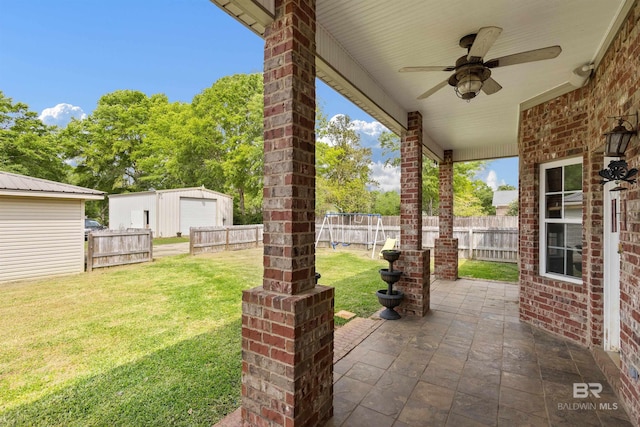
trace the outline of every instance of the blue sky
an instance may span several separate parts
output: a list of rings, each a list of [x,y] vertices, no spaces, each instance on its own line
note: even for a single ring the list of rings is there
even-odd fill
[[[223,76],[238,73],[262,72],[263,41],[207,0],[116,0],[104,1],[82,0],[0,0],[3,19],[0,27],[0,88],[6,96],[29,105],[30,109],[39,113],[63,103],[68,104],[67,111],[75,109],[75,115],[92,112],[100,96],[119,89],[139,90],[148,94],[165,93],[171,101],[190,102],[194,96]],[[317,94],[324,113],[329,117],[339,114],[347,114],[364,128],[371,129],[373,119],[339,94],[320,82],[317,86]],[[480,178],[517,186],[517,159],[493,161]],[[375,144],[375,138],[364,137],[363,144]],[[397,173],[390,173],[395,183]]]

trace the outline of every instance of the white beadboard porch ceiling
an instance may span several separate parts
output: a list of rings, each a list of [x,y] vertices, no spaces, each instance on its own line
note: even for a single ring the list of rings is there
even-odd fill
[[[598,63],[635,0],[458,0],[317,0],[317,76],[398,134],[404,130],[408,111],[422,112],[426,155],[441,160],[443,150],[453,150],[454,160],[459,161],[516,156],[519,111],[573,89],[585,82],[572,71],[585,64]],[[469,102],[457,98],[452,87],[448,85],[426,99],[418,100],[418,96],[449,77],[451,72],[398,73],[399,69],[406,66],[455,65],[455,60],[467,52],[457,44],[460,38],[487,26],[499,26],[504,30],[484,59],[488,60],[506,55],[560,44],[563,52],[555,59],[492,69],[492,77],[504,88],[493,95],[480,94]],[[274,0],[211,0],[260,36],[273,18]]]

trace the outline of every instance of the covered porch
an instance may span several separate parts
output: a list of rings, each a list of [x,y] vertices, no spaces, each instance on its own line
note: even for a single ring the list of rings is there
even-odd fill
[[[628,415],[612,388],[616,386],[615,368],[604,353],[592,354],[588,349],[547,333],[520,321],[518,314],[518,285],[467,279],[454,281],[434,280],[431,285],[431,310],[426,317],[407,317],[395,322],[381,320],[375,316],[370,319],[356,319],[336,331],[333,374],[334,378],[333,416],[324,427],[502,426],[632,426]],[[591,393],[587,399],[574,397],[573,383],[597,383],[602,386],[598,399]],[[239,409],[216,427],[235,427],[243,425]]]
[[[356,326],[353,332],[338,330],[337,335],[350,334],[356,340],[347,340],[359,344],[334,364],[334,415],[327,427],[347,426],[351,427],[488,426],[632,426],[628,416],[608,381],[612,379],[603,374],[591,353],[585,348],[521,322],[518,315],[518,286],[507,283],[460,279],[456,281],[436,280],[431,284],[431,310],[426,317],[406,317],[397,322],[377,321],[362,341]],[[591,395],[587,398],[574,397],[573,383],[597,383],[603,386],[598,398]],[[605,355],[600,363],[607,363]]]
[[[316,283],[314,242],[315,174],[315,80],[317,76],[401,137],[401,257],[396,266],[404,272],[398,286],[406,296],[399,310],[406,319],[375,330],[354,353],[374,351],[375,344],[406,349],[426,328],[424,342],[431,340],[433,354],[422,353],[423,373],[446,354],[451,364],[461,358],[446,420],[472,416],[474,378],[469,371],[492,372],[499,381],[492,389],[498,401],[494,419],[485,419],[487,426],[499,423],[502,391],[505,376],[504,357],[515,344],[532,370],[537,363],[547,421],[554,421],[547,397],[587,383],[586,395],[578,394],[581,403],[591,399],[593,381],[582,376],[579,364],[604,346],[621,352],[620,384],[613,387],[631,411],[634,423],[640,421],[638,321],[637,276],[637,188],[623,195],[625,203],[613,208],[615,230],[621,229],[618,279],[610,280],[603,256],[603,240],[609,239],[603,214],[603,192],[596,173],[605,166],[600,135],[610,127],[609,115],[636,115],[640,101],[638,74],[640,5],[637,0],[597,1],[536,1],[512,7],[499,0],[483,2],[482,8],[470,1],[412,1],[401,3],[381,1],[266,0],[212,0],[232,16],[264,38],[264,272],[262,285],[243,294],[243,388],[242,419],[245,426],[323,426],[335,415],[341,387],[374,370],[363,360],[334,375],[333,289]],[[504,298],[499,313],[480,309],[472,321],[464,311],[434,310],[451,302],[473,306],[476,290],[457,281],[457,240],[453,238],[453,164],[457,162],[520,155],[520,285],[509,297],[519,299],[519,311],[505,308],[514,303]],[[435,274],[443,286],[457,292],[434,302],[436,286],[431,285],[427,250],[422,246],[422,164],[427,157],[439,162],[439,236],[435,245]],[[343,417],[366,412],[373,405],[342,399],[358,405],[342,411]],[[584,416],[596,424],[609,415],[596,407]],[[410,419],[404,403],[393,423]],[[602,289],[616,285],[620,296],[613,298]],[[611,343],[610,325],[617,325],[617,346]],[[639,152],[634,147],[628,160],[636,165]],[[493,288],[487,285],[483,300],[490,301]],[[564,379],[557,391],[551,376]],[[604,317],[617,314],[618,321],[602,321]],[[403,353],[399,351],[390,362],[389,369]],[[504,420],[519,413],[503,412]],[[494,364],[501,352],[501,368]],[[483,390],[492,379],[483,378]]]

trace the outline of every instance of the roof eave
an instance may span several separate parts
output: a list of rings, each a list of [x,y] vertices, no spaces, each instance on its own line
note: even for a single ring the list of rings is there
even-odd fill
[[[64,199],[100,200],[104,200],[105,194],[93,194],[71,193],[50,192],[42,191],[13,190],[3,189],[5,190],[0,190],[0,196],[11,197],[49,198]]]

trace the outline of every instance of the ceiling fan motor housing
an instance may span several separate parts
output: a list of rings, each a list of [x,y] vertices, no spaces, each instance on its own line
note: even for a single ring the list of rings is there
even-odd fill
[[[485,67],[481,60],[477,61],[469,62],[466,55],[459,58],[456,62],[455,73],[448,79],[448,84],[454,87],[461,98],[467,100],[474,98],[482,87],[482,85],[491,75],[491,70]]]

